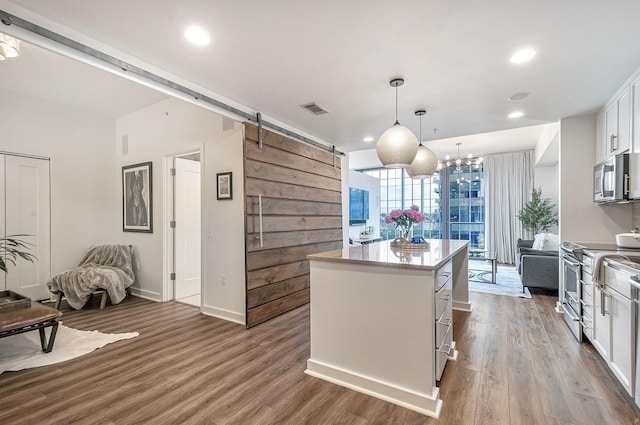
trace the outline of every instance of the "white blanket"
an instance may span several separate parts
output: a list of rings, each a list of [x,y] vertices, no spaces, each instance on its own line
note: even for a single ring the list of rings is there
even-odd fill
[[[107,290],[112,304],[119,304],[126,297],[126,288],[132,285],[134,281],[134,274],[132,270],[131,251],[128,245],[101,245],[89,249],[77,267],[55,275],[46,283],[52,293],[62,292],[70,306],[77,310],[81,309],[88,300],[92,292],[101,289]]]
[[[621,254],[607,252],[595,254],[593,264],[593,273],[592,278],[594,283],[599,284],[604,283],[605,278],[604,273],[604,259],[624,259],[626,260],[630,259],[626,256]]]

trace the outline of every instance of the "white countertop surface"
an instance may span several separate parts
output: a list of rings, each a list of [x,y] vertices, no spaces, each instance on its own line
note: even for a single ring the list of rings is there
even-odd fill
[[[433,270],[439,267],[454,255],[466,247],[470,242],[465,240],[452,240],[428,239],[429,248],[424,250],[404,250],[391,247],[389,240],[369,244],[309,255],[307,259],[312,260],[328,261],[360,264],[367,264],[427,270]]]

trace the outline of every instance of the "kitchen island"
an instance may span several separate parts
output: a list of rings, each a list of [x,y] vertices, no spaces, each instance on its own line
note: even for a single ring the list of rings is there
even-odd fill
[[[452,308],[471,311],[468,293],[468,241],[448,240],[428,240],[429,249],[396,249],[387,241],[310,255],[311,301],[311,353],[305,373],[399,405],[430,416],[438,417],[442,403],[437,385],[448,359],[456,359],[457,353],[452,336]]]

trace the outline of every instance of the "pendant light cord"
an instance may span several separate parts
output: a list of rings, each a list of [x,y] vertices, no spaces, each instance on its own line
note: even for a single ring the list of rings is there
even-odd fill
[[[396,93],[395,108],[395,115],[396,121],[395,119],[395,124],[399,124],[398,119],[398,87],[397,84],[395,88]]]

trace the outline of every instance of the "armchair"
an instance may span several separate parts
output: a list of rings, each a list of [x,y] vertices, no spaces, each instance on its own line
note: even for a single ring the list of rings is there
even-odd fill
[[[559,289],[559,255],[558,250],[544,250],[532,249],[534,240],[528,240],[518,239],[517,243],[516,262],[516,267],[520,277],[523,287],[532,287],[546,289]]]

